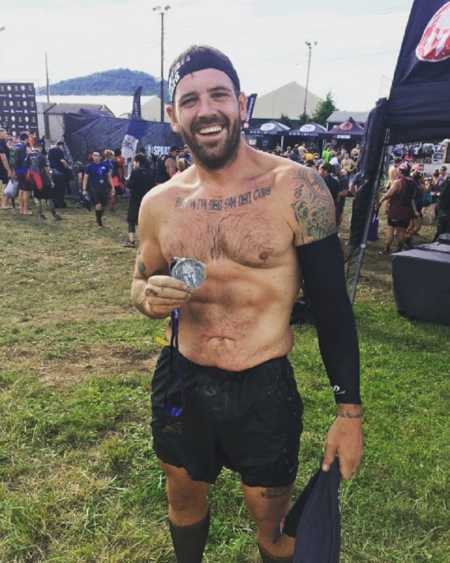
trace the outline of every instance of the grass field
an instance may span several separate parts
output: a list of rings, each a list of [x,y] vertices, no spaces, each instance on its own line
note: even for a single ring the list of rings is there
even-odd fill
[[[105,230],[95,228],[93,215],[74,207],[64,211],[64,221],[39,223],[35,216],[24,219],[3,210],[0,217],[0,562],[151,562],[166,563],[174,560],[165,521],[166,507],[163,480],[151,447],[149,431],[149,388],[151,372],[163,339],[164,323],[145,319],[130,307],[129,291],[134,251],[120,247],[126,231],[124,203],[115,215],[107,215]],[[355,310],[359,326],[362,357],[362,389],[365,402],[366,451],[361,471],[356,480],[344,485],[342,493],[343,542],[342,562],[450,563],[450,345],[450,328],[409,321],[396,313],[391,291],[389,258],[377,257],[377,245],[370,247]],[[324,436],[335,412],[312,328],[297,328],[295,347],[291,355],[305,405],[305,424],[301,452],[301,469],[296,486],[299,491],[319,464]],[[238,479],[225,470],[211,494],[213,520],[205,560],[209,563],[240,563],[256,561],[253,528],[243,507]]]

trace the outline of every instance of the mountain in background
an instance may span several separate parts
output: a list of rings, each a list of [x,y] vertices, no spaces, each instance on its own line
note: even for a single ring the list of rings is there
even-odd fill
[[[86,76],[61,81],[50,85],[50,94],[57,95],[133,95],[135,91],[139,86],[143,86],[143,96],[160,95],[160,82],[151,75],[140,71],[135,71],[128,69],[114,69],[96,73]],[[165,101],[168,101],[168,95],[167,82],[164,80],[164,85]],[[45,87],[38,89],[38,94],[45,94],[46,90]]]

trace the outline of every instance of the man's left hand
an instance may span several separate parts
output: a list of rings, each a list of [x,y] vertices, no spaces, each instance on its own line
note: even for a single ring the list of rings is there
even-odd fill
[[[338,408],[338,415],[330,428],[326,440],[324,457],[321,470],[328,471],[336,456],[339,456],[339,464],[341,475],[344,480],[352,479],[356,474],[362,457],[363,445],[362,418],[353,418],[361,414],[361,407],[358,405],[340,405]]]

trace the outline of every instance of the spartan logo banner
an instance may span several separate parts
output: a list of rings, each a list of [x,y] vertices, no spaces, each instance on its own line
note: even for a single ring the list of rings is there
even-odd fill
[[[428,82],[443,82],[450,81],[450,2],[442,0],[415,0],[413,6],[403,42],[393,84],[393,89],[400,86]]]
[[[36,134],[38,133],[37,109],[36,104],[35,89],[33,83],[0,83],[0,126],[4,128],[12,135],[17,135],[24,131],[30,132]]]

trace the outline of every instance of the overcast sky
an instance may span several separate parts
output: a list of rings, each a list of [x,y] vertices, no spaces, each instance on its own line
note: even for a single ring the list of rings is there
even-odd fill
[[[205,43],[220,48],[231,57],[240,75],[243,89],[247,93],[256,92],[263,94],[294,80],[305,84],[307,60],[305,41],[318,41],[313,53],[310,90],[322,97],[331,90],[339,108],[345,110],[366,110],[371,108],[379,97],[388,93],[404,31],[413,0],[218,0],[169,0],[171,8],[166,17],[166,70],[177,54],[193,43]],[[1,0],[0,27],[5,26],[6,30],[0,33],[0,80],[32,81],[41,86],[45,84],[44,51],[48,52],[51,82],[89,74],[98,71],[122,67],[145,71],[160,77],[160,16],[151,10],[159,0],[23,0],[19,2]]]

